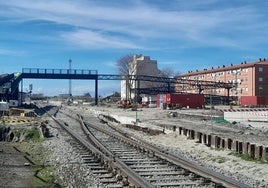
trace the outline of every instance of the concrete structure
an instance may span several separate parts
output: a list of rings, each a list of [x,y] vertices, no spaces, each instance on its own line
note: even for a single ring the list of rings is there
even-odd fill
[[[197,140],[196,141],[214,149],[221,149],[233,151],[235,153],[240,154],[244,154],[252,158],[253,159],[258,159],[267,162],[268,150],[268,146],[258,145],[254,143],[244,142],[245,141],[234,140],[230,138],[223,138],[217,135],[211,134],[207,134],[202,132],[198,132],[194,130],[183,128],[185,127],[178,127],[174,128],[173,126],[173,131],[177,131],[175,130],[178,129],[180,135],[186,136],[189,139]]]
[[[244,108],[246,109],[236,110],[234,110],[224,111],[224,119],[230,122],[236,121],[239,122],[255,121],[258,122],[267,122],[268,120],[268,109],[266,108],[261,109],[261,108],[256,109],[252,109],[248,108],[249,109]]]
[[[244,62],[238,65],[234,65],[232,64],[228,66],[223,65],[222,67],[213,67],[209,69],[198,70],[194,71],[188,71],[188,73],[179,75],[176,78],[186,79],[193,80],[222,82],[231,83],[235,84],[236,86],[230,90],[230,96],[238,99],[242,96],[268,96],[268,60],[264,59],[260,59],[258,62],[254,62],[250,63]],[[199,91],[197,87],[187,85],[177,84],[175,86],[175,90],[181,92],[198,93]],[[203,93],[205,94],[209,94],[221,96],[227,96],[227,89],[218,88],[220,89],[204,90]]]
[[[157,61],[155,60],[151,60],[149,56],[138,55],[134,55],[133,57],[133,61],[130,63],[129,68],[129,75],[137,75],[156,76],[161,76],[161,72],[157,67]],[[159,87],[159,83],[154,83],[147,81],[140,81],[139,86],[138,83],[134,80],[122,80],[121,83],[121,99],[133,99],[136,95],[135,91],[134,90],[139,87],[140,88]]]

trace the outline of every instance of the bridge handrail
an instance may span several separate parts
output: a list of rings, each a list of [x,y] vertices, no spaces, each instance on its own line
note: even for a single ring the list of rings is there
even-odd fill
[[[98,74],[98,71],[96,70],[91,70],[75,69],[49,69],[33,68],[23,68],[22,71],[22,73],[39,74],[68,74],[85,75],[94,75]]]

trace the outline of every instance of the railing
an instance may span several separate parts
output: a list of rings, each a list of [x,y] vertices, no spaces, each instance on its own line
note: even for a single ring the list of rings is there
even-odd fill
[[[94,75],[98,74],[97,70],[89,70],[73,69],[47,69],[31,68],[23,68],[22,71],[22,73],[40,74],[67,74],[84,75]]]

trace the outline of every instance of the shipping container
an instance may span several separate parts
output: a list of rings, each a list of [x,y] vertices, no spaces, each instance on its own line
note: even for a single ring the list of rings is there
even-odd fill
[[[262,106],[267,105],[267,98],[264,96],[241,96],[240,99],[240,106]]]
[[[166,106],[172,108],[178,106],[176,107],[181,107],[196,108],[203,107],[205,103],[205,99],[203,94],[192,94],[187,93],[183,94],[162,94],[163,100],[163,105],[161,106]],[[158,95],[157,98],[157,104],[158,108],[159,106],[161,107],[160,95]]]

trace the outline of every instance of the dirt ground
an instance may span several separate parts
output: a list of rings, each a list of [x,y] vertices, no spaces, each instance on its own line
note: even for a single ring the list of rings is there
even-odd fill
[[[32,187],[45,187],[46,184],[44,183],[39,179],[35,176],[36,170],[31,163],[27,158],[30,158],[29,154],[22,152],[18,149],[21,145],[17,143],[5,142],[0,142],[0,179],[1,185],[0,187],[10,188],[25,187],[25,188]]]
[[[45,139],[40,137],[40,134],[37,122],[29,123],[19,123],[14,122],[10,123],[0,124],[1,135],[0,148],[0,187],[9,188],[13,188],[46,187],[58,187],[58,183],[54,183],[53,170],[50,166],[46,166],[45,161],[47,148],[42,147],[42,143]]]

